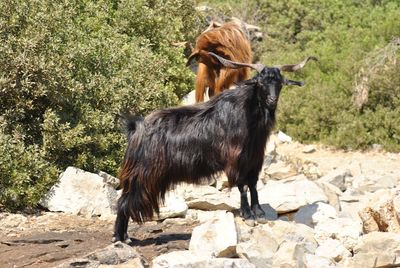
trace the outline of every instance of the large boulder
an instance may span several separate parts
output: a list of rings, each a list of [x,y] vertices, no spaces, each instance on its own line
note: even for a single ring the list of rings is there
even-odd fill
[[[328,199],[324,192],[313,182],[309,180],[303,175],[299,175],[285,180],[277,181],[272,180],[268,181],[264,188],[259,191],[259,200],[261,204],[268,203],[279,213],[284,213],[294,211],[305,205],[320,201],[327,202]]]
[[[47,208],[51,211],[59,211],[88,216],[110,215],[115,214],[116,201],[118,197],[117,191],[108,183],[104,182],[104,178],[96,174],[90,173],[74,167],[68,167],[60,176],[58,181],[50,190],[41,201],[41,205]]]
[[[205,185],[200,186],[194,185],[183,184],[176,189],[176,193],[184,197],[186,203],[190,209],[211,210],[222,210],[233,211],[239,207],[239,199],[230,196],[230,192],[226,192],[220,191],[214,187]]]
[[[229,212],[220,212],[218,217],[208,221],[201,225],[194,228],[192,234],[189,246],[189,250],[196,252],[202,252],[205,254],[209,254],[209,256],[222,257],[233,257],[236,255],[237,235],[235,223],[233,214]]]
[[[233,267],[238,268],[256,268],[256,266],[245,259],[229,258],[216,258],[212,257],[207,254],[202,254],[201,252],[185,251],[175,251],[165,254],[161,255],[155,258],[152,262],[152,268],[185,268],[189,267],[194,268],[202,268],[206,267],[221,268]]]
[[[315,237],[320,245],[327,239],[332,238],[339,240],[350,252],[356,244],[359,238],[362,234],[362,223],[354,220],[350,218],[329,218],[322,221],[315,225],[314,229],[315,231]]]
[[[367,205],[360,211],[359,210],[359,215],[362,220],[363,224],[363,229],[364,233],[367,233],[375,231],[392,232],[400,233],[400,223],[396,207],[398,207],[398,201],[400,198],[400,194],[398,191],[387,189],[382,189],[370,195],[370,199]]]
[[[361,237],[358,243],[354,248],[354,256],[352,259],[352,265],[347,267],[391,267],[390,264],[396,264],[400,263],[400,234],[385,232],[372,232]]]
[[[333,207],[328,204],[321,202],[317,202],[312,204],[306,205],[299,209],[299,211],[295,214],[294,219],[295,222],[305,224],[311,227],[313,227],[320,222],[323,222],[324,220],[331,219],[336,219],[338,216],[336,211],[334,207]]]
[[[248,240],[244,242],[240,242],[237,246],[236,250],[239,257],[248,259],[251,263],[255,264],[257,268],[262,268],[271,267],[274,255],[280,246],[271,231],[266,229],[264,225],[260,225],[252,229],[250,236]]]

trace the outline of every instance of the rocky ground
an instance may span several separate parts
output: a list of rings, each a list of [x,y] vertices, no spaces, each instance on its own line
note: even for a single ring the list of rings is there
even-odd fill
[[[228,190],[225,176],[220,176],[211,185],[195,186],[183,185],[169,194],[158,221],[149,222],[142,226],[131,223],[128,232],[133,239],[132,244],[111,243],[114,215],[115,200],[119,193],[115,189],[115,179],[105,174],[93,174],[70,168],[65,171],[59,183],[42,203],[51,211],[65,211],[61,212],[39,212],[35,215],[0,213],[0,267],[208,267],[393,267],[400,262],[400,154],[384,153],[375,148],[368,152],[345,152],[316,145],[308,146],[297,143],[280,134],[273,136],[268,146],[265,162],[258,186],[260,202],[267,213],[267,222],[250,226],[244,223],[238,215],[239,195],[237,189]]]

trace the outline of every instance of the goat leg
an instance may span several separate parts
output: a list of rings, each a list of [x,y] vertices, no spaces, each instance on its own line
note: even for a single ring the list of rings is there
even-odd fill
[[[241,216],[244,220],[246,224],[250,226],[254,226],[255,224],[255,218],[251,209],[250,208],[247,197],[247,189],[248,189],[247,185],[238,185],[238,188],[240,192],[241,198],[240,206]]]
[[[258,223],[265,223],[267,222],[266,215],[265,211],[262,209],[259,203],[258,197],[258,193],[256,187],[256,183],[252,184],[249,185],[249,186],[251,201],[251,209],[254,214],[256,219]]]
[[[132,242],[128,235],[127,231],[128,227],[129,219],[125,210],[126,210],[127,206],[126,205],[127,201],[125,196],[123,194],[118,201],[117,213],[116,222],[115,220],[114,234],[111,242],[115,242],[120,241],[124,243],[129,244]]]

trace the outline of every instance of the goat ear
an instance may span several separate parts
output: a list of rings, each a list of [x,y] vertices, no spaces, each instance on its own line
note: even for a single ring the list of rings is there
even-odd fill
[[[304,86],[305,84],[305,83],[301,81],[295,81],[287,79],[285,79],[284,84],[285,85],[289,85]]]
[[[199,51],[195,51],[197,52],[194,52],[190,55],[186,64],[186,66],[191,66],[197,64],[200,54],[199,56]]]

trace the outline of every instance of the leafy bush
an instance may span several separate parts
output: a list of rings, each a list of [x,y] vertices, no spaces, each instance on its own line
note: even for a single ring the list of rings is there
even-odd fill
[[[264,42],[257,45],[257,53],[261,55],[261,61],[269,65],[296,62],[309,55],[316,55],[320,62],[310,64],[298,74],[284,74],[289,77],[306,81],[306,88],[285,88],[280,101],[278,119],[278,127],[300,141],[307,142],[317,141],[348,149],[364,149],[375,143],[382,144],[387,151],[399,151],[400,144],[398,124],[400,116],[398,108],[399,85],[398,80],[398,66],[384,64],[379,72],[379,76],[371,77],[368,87],[370,92],[368,105],[362,110],[357,109],[353,102],[354,89],[360,69],[371,54],[376,55],[396,37],[400,37],[400,21],[398,17],[400,10],[400,2],[394,0],[372,1],[340,1],[336,0],[318,1],[294,0],[282,1],[259,0],[250,2],[221,0],[211,2],[214,7],[231,16],[241,17],[247,22],[260,26],[265,34]]]
[[[2,191],[0,201],[8,207],[15,201],[16,206],[34,205],[47,188],[56,180],[55,170],[62,170],[71,165],[90,171],[102,170],[116,175],[126,142],[116,121],[116,114],[130,110],[139,115],[144,115],[157,108],[175,105],[180,97],[192,88],[194,75],[186,67],[182,48],[173,47],[174,42],[193,40],[199,30],[196,26],[199,18],[194,8],[194,2],[182,0],[124,1],[107,0],[42,1],[5,0],[0,3],[0,93],[0,113],[3,124],[1,135],[4,161],[11,161],[2,167]],[[21,153],[22,159],[15,159]]]

